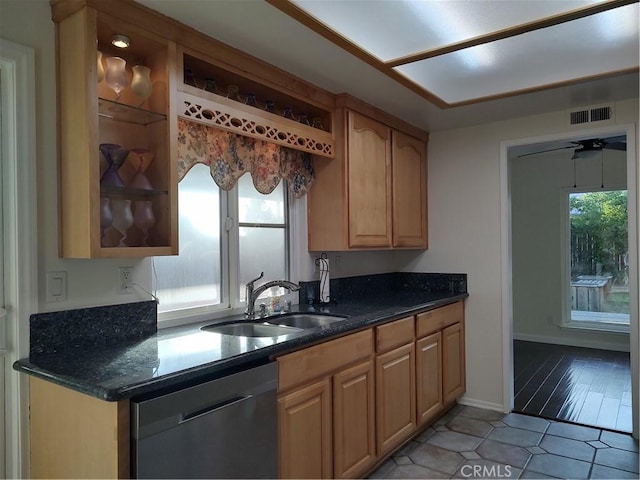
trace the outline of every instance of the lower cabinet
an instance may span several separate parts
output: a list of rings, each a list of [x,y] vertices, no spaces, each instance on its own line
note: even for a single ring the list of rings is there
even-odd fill
[[[423,426],[440,414],[442,410],[451,404],[464,393],[466,388],[465,376],[464,305],[462,301],[419,314],[416,318],[416,334],[418,339],[416,344],[417,390],[417,405],[418,425]]]
[[[278,411],[279,417],[279,470],[281,478],[360,478],[422,428],[434,421],[465,392],[464,304],[460,301],[413,316],[403,318],[279,357]]]
[[[333,398],[334,468],[333,477],[338,478],[352,478],[357,477],[366,471],[373,463],[375,459],[374,387],[373,362],[367,361],[335,374],[333,378]]]
[[[439,414],[443,407],[442,368],[442,332],[437,332],[420,339],[416,343],[416,392],[417,422],[419,426],[424,425]]]
[[[129,401],[107,402],[30,375],[29,380],[30,399],[30,478],[130,478],[130,436]]]
[[[299,389],[278,399],[279,449],[279,466],[281,478],[330,478],[332,474],[332,426],[331,383],[329,378]]]
[[[373,349],[373,332],[369,329],[279,357],[278,409],[279,421],[279,468],[280,478],[353,478],[363,476],[376,462],[375,442],[374,378],[372,357]]]
[[[413,315],[375,327],[376,361],[376,440],[378,456],[382,456],[390,452],[404,441],[416,428],[415,387],[415,319]]]
[[[376,357],[377,443],[379,456],[389,452],[402,443],[416,428],[415,389],[415,348],[413,342]]]
[[[445,404],[449,404],[465,392],[466,387],[465,374],[465,352],[464,323],[460,321],[446,328],[442,331],[443,359],[442,369],[443,373],[443,399]]]

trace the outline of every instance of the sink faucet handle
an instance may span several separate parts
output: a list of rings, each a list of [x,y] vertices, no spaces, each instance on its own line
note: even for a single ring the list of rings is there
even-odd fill
[[[253,286],[254,282],[255,282],[263,278],[264,274],[264,272],[261,272],[259,276],[256,278],[247,282],[246,284],[247,286],[249,285]]]

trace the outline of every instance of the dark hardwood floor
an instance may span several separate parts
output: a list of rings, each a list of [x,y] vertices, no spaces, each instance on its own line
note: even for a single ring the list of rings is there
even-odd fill
[[[631,378],[629,353],[539,343],[514,340],[514,411],[541,417],[626,432],[632,432]]]

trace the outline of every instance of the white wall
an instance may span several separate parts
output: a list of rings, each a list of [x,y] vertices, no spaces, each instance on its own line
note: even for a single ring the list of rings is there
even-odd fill
[[[564,200],[574,184],[572,150],[564,150],[556,152],[511,159],[509,164],[511,185],[513,311],[513,330],[516,338],[589,347],[629,350],[629,335],[560,329],[563,311],[562,292],[565,287],[562,268],[563,226],[562,218],[566,216],[566,204]],[[577,190],[589,188],[600,190],[602,173],[600,152],[585,152],[576,162],[576,182]],[[626,151],[604,150],[601,155],[604,160],[604,187],[626,188]]]
[[[503,377],[503,353],[501,218],[501,185],[500,156],[501,142],[574,131],[568,124],[568,115],[565,111],[542,115],[432,133],[430,137],[428,150],[429,172],[429,250],[421,254],[398,252],[398,269],[404,271],[455,272],[467,273],[469,297],[466,310],[467,372],[467,402],[501,409],[504,400]],[[625,124],[638,123],[638,99],[616,103],[616,123]]]

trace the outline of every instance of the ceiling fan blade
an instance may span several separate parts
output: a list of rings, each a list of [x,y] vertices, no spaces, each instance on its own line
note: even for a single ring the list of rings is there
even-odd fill
[[[550,149],[538,151],[535,152],[518,155],[517,159],[518,158],[535,155],[543,153],[561,150],[568,149],[574,149],[577,147],[575,146],[564,146],[566,147],[561,147]]]
[[[602,140],[608,144],[613,143],[626,143],[627,137],[626,139],[626,135],[618,135],[618,136],[603,138]]]
[[[622,151],[626,151],[626,143],[620,142],[615,142],[611,143],[607,142],[604,148],[606,149]]]

